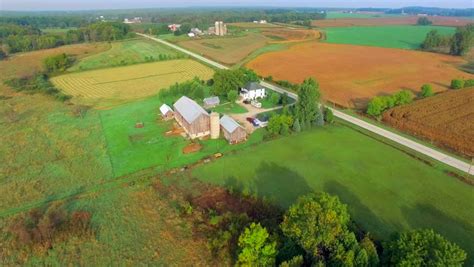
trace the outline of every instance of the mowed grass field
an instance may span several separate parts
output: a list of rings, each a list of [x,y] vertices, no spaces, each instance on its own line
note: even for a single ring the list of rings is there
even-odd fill
[[[181,46],[192,51],[213,59],[222,63],[230,65],[237,63],[242,60],[254,51],[265,46],[270,39],[258,33],[249,33],[242,37],[229,37],[185,41],[177,43]]]
[[[192,175],[206,182],[210,182],[266,198],[284,207],[288,207],[300,196],[313,191],[325,191],[339,196],[342,201],[347,204],[354,220],[373,235],[386,240],[395,231],[419,228],[432,228],[458,244],[471,255],[470,262],[473,263],[474,239],[474,188],[443,172],[444,167],[436,164],[432,167],[393,147],[343,125],[337,124],[268,142],[255,147],[251,147],[207,165],[200,166],[192,171]]]
[[[128,100],[143,98],[157,93],[161,89],[166,88],[175,83],[188,80],[197,77],[204,80],[210,79],[214,73],[212,69],[193,60],[185,59],[175,60],[157,62],[113,68],[104,69],[73,73],[68,74],[55,77],[51,79],[52,83],[67,94],[74,96],[74,101],[82,101],[88,103],[113,102],[122,103]]]
[[[390,48],[415,49],[419,49],[421,44],[425,38],[427,33],[432,30],[436,30],[443,35],[452,35],[455,31],[455,27],[429,26],[420,26],[399,25],[395,26],[377,26],[337,27],[325,29],[327,38],[326,42],[331,43],[346,44],[370,46],[374,46]]]
[[[449,88],[450,81],[454,78],[473,78],[474,75],[458,70],[457,67],[467,63],[463,58],[452,56],[425,52],[364,46],[359,46],[315,42],[294,45],[286,50],[262,54],[245,65],[265,77],[271,75],[276,80],[287,80],[297,84],[309,77],[313,77],[319,81],[323,97],[326,99],[346,107],[365,108],[368,101],[374,96],[392,93],[404,89],[408,89],[418,93],[421,86],[426,83],[432,84],[435,91],[443,91]]]
[[[383,120],[392,126],[404,131],[424,138],[435,143],[439,146],[453,150],[469,158],[474,157],[474,88],[467,88],[460,90],[453,90],[420,100],[408,105],[401,106],[391,109],[383,114]]]
[[[72,72],[76,71],[121,66],[142,63],[152,60],[175,59],[180,56],[176,51],[152,41],[144,39],[135,39],[131,40],[128,40],[116,42],[112,42],[110,47],[107,51],[84,58],[80,60],[72,67],[68,70]]]

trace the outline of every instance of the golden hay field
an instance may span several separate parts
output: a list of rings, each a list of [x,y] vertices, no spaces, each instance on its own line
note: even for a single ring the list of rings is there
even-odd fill
[[[214,70],[193,60],[185,59],[183,60],[174,60],[112,68],[82,72],[68,74],[55,77],[51,79],[52,83],[67,94],[74,96],[76,100],[82,99],[91,102],[99,100],[108,100],[119,101],[143,98],[155,94],[161,89],[168,87],[174,83],[188,80],[197,76],[201,79],[207,79],[211,78]]]

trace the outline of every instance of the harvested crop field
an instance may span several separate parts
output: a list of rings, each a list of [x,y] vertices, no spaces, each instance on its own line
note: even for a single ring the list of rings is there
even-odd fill
[[[383,120],[396,128],[427,139],[436,143],[441,146],[451,149],[470,158],[474,156],[474,89],[470,88],[442,93],[432,97],[417,101],[409,105],[396,107],[388,111],[383,114]]]
[[[243,28],[278,28],[282,26],[270,23],[262,23],[264,24],[249,22],[240,22],[236,23],[230,23],[226,24],[229,26],[233,26]]]
[[[262,30],[262,34],[267,37],[277,42],[295,42],[309,40],[320,39],[321,35],[319,31],[303,29],[299,29],[277,28],[270,28],[268,29]]]
[[[194,52],[204,55],[222,63],[232,65],[242,60],[254,51],[265,46],[270,39],[260,34],[254,33],[250,33],[243,37],[234,37],[218,38],[195,40],[179,42],[179,45]]]
[[[260,56],[248,63],[247,67],[254,69],[260,76],[273,76],[273,80],[287,80],[297,84],[309,77],[314,77],[319,81],[324,98],[346,107],[365,108],[369,99],[377,95],[393,93],[402,89],[409,89],[417,92],[423,83],[431,83],[435,91],[442,91],[447,89],[452,79],[457,77],[461,78],[473,78],[474,75],[460,71],[455,67],[466,63],[462,58],[445,55],[424,52],[383,48],[333,44],[312,42],[292,46],[287,50],[268,53]]]
[[[97,70],[68,74],[52,78],[51,80],[55,86],[62,90],[67,94],[86,100],[102,100],[106,99],[120,101],[141,98],[155,94],[161,89],[168,87],[174,83],[188,80],[197,77],[205,80],[211,78],[213,74],[213,70],[195,61],[194,60],[175,60],[160,62]]]
[[[397,17],[369,18],[340,18],[320,20],[314,20],[311,25],[323,28],[330,27],[336,27],[359,26],[370,26],[393,25],[417,25],[418,16],[401,16]],[[433,25],[442,26],[463,26],[474,22],[473,20],[468,19],[464,18],[452,17],[444,17],[438,16],[434,17],[430,16],[428,17],[433,23]]]

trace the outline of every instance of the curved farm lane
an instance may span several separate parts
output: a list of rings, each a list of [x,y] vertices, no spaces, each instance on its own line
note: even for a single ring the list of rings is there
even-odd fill
[[[343,120],[376,134],[384,137],[397,143],[443,163],[461,171],[467,173],[474,175],[474,168],[470,168],[470,164],[460,160],[441,152],[394,133],[364,121],[353,116],[348,115],[333,108],[332,110],[335,116]],[[153,37],[148,35],[137,33],[138,35],[158,42],[173,48],[199,60],[220,69],[230,69],[223,65],[206,58],[175,45],[161,39]],[[280,93],[286,93],[291,97],[295,99],[298,98],[296,94],[282,88],[266,82],[261,82],[261,85]]]

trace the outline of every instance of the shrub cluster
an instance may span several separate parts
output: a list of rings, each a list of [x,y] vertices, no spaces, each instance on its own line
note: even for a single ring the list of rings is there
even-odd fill
[[[54,96],[58,100],[63,102],[72,98],[72,96],[64,94],[59,90],[48,80],[48,76],[45,74],[36,74],[36,75],[29,77],[16,78],[8,80],[4,83],[11,87],[15,90],[21,92],[32,93],[30,94],[37,93],[42,93],[48,95]]]
[[[461,79],[452,79],[450,87],[453,89],[461,89],[465,88],[472,87],[474,86],[474,79],[469,79],[465,80]]]
[[[10,231],[14,236],[19,244],[23,246],[39,246],[49,250],[56,242],[61,242],[67,239],[71,236],[86,237],[94,234],[90,224],[91,214],[85,211],[77,211],[69,212],[60,204],[54,204],[42,209],[34,209],[27,214],[16,219],[10,226]]]
[[[393,107],[410,103],[413,101],[414,96],[412,92],[407,90],[403,90],[392,95],[384,96],[377,96],[372,99],[368,104],[366,113],[372,116],[377,117],[381,115],[384,111]]]

